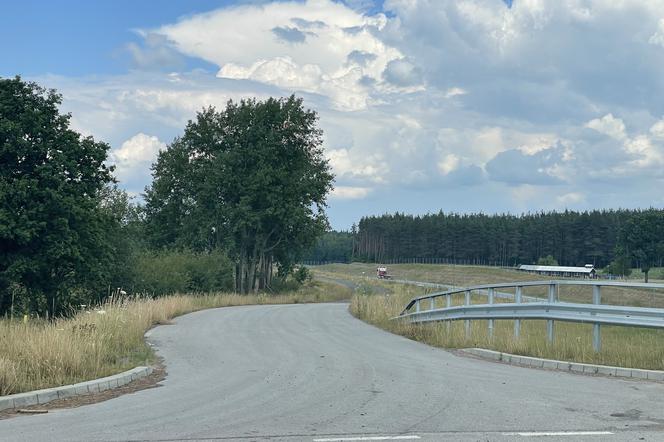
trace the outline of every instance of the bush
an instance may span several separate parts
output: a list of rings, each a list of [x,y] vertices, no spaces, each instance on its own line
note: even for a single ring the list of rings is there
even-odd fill
[[[307,267],[301,266],[293,273],[293,277],[295,281],[296,281],[300,284],[304,284],[304,283],[312,280],[313,278],[311,272]]]
[[[538,260],[537,265],[548,266],[557,266],[558,264],[557,260],[551,255],[548,255],[544,257],[540,257]]]
[[[125,288],[126,291],[136,293],[148,293],[154,295],[161,295],[177,293],[227,291],[233,291],[233,267],[227,256],[221,252],[203,253],[197,253],[186,250],[184,251],[164,251],[143,254],[137,258],[133,286]]]

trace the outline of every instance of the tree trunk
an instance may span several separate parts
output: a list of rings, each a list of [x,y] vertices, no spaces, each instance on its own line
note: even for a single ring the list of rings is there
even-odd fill
[[[256,286],[258,290],[263,290],[265,287],[265,257],[263,253],[261,253],[259,258],[258,265],[258,273],[257,282]]]
[[[271,285],[273,274],[273,258],[271,255],[268,260],[267,267],[267,287],[271,289]]]
[[[243,246],[240,251],[240,254],[238,266],[239,267],[238,272],[236,291],[241,294],[245,294],[246,280],[246,252]]]
[[[258,244],[259,243],[255,242],[252,254],[248,261],[248,268],[246,286],[246,291],[247,295],[250,291],[257,291],[256,282],[256,274],[258,262]]]

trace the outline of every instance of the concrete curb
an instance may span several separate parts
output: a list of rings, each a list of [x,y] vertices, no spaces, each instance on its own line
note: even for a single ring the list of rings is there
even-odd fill
[[[152,373],[152,367],[140,366],[122,373],[102,378],[70,385],[63,386],[4,396],[0,396],[0,411],[8,409],[25,407],[35,405],[45,404],[52,401],[77,396],[88,395],[123,386],[137,379],[145,377]]]
[[[504,362],[508,364],[548,369],[578,373],[591,374],[597,374],[617,377],[643,379],[657,381],[664,381],[664,371],[628,368],[589,364],[553,360],[522,356],[490,350],[478,348],[467,348],[459,351],[486,359]]]

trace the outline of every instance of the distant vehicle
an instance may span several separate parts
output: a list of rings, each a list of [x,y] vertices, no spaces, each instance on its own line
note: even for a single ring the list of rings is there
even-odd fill
[[[377,278],[382,279],[390,279],[391,277],[392,276],[388,274],[387,269],[386,267],[378,267],[377,270]]]

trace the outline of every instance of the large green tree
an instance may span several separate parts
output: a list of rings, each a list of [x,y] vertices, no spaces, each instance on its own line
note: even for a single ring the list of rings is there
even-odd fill
[[[185,246],[201,249],[225,248],[236,262],[236,290],[243,293],[269,286],[274,263],[288,269],[299,254],[312,245],[328,224],[324,210],[327,193],[331,190],[333,177],[322,150],[322,132],[317,126],[317,114],[303,107],[302,100],[293,96],[283,99],[229,101],[222,112],[210,107],[199,113],[195,121],[189,122],[182,137],[176,139],[159,157],[153,168],[153,183],[146,193],[146,213],[150,235],[157,246]]]
[[[0,312],[6,311],[11,300],[8,287],[18,285],[32,296],[43,298],[36,308],[47,310],[52,316],[65,308],[64,298],[73,286],[81,287],[101,278],[108,271],[107,264],[99,257],[108,256],[108,243],[105,233],[108,219],[100,209],[100,190],[112,180],[111,171],[104,163],[109,146],[90,137],[84,137],[70,129],[70,116],[61,114],[58,109],[62,98],[57,93],[16,77],[12,79],[0,79],[0,201]]]
[[[647,284],[648,280],[648,274],[651,268],[660,263],[664,254],[664,215],[660,210],[650,209],[641,212],[637,212],[631,217],[627,221],[623,226],[620,233],[619,246],[620,250],[635,263],[636,263],[644,274],[644,279]]]

